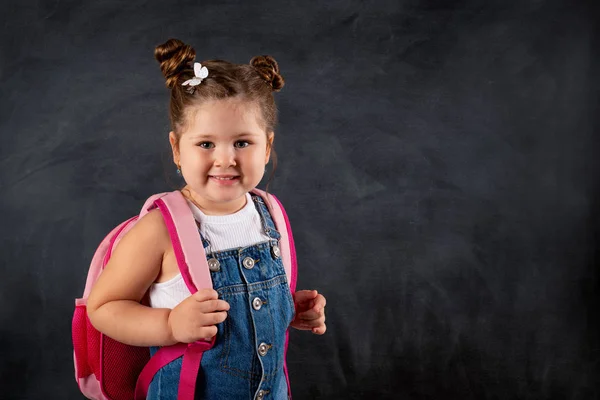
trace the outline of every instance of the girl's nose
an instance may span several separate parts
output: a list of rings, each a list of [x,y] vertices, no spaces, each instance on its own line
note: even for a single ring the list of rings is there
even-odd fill
[[[215,158],[215,166],[225,168],[236,165],[235,156],[235,152],[233,148],[227,147],[221,147],[220,149],[216,149],[215,154],[214,152]]]

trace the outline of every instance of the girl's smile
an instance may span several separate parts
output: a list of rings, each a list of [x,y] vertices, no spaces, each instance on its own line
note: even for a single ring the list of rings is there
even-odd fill
[[[231,186],[239,182],[239,176],[209,176],[210,179],[214,182],[219,185],[227,186]]]

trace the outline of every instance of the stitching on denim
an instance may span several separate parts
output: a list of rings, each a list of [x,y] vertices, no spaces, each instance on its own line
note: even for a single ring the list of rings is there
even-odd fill
[[[222,287],[216,290],[217,292],[224,295],[227,294],[238,294],[249,293],[258,290],[262,290],[269,289],[278,285],[285,283],[287,283],[285,275],[279,275],[274,277],[267,280],[253,283],[249,284],[238,284]]]
[[[294,302],[289,285],[288,286],[287,282],[283,285],[282,286],[283,294],[286,298],[287,303],[289,308],[290,306],[291,314],[290,318],[287,322],[288,329],[291,323],[294,319],[296,314]]]
[[[158,372],[160,372],[158,383],[158,388],[157,392],[159,400],[162,396],[162,382],[163,374],[162,369]]]
[[[257,195],[253,195],[251,196],[254,201],[257,202],[262,203],[260,204],[265,204],[263,198],[261,196]]]
[[[230,349],[230,341],[229,339],[231,330],[230,325],[230,320],[229,315],[222,324],[222,331],[221,340],[223,348],[217,360],[219,365],[224,365],[228,360]],[[219,294],[219,298],[223,298],[223,300],[227,301],[222,294],[218,288],[217,291]],[[217,346],[214,347],[217,348]]]
[[[277,230],[271,214],[270,213],[267,207],[262,199],[256,201],[257,208],[263,225],[263,229],[268,236],[275,240],[279,240],[281,236]],[[272,232],[273,236],[270,236]]]
[[[227,366],[222,367],[222,372],[238,377],[250,380],[253,378],[257,378],[261,380],[273,379],[273,374],[257,374],[253,372],[243,371]]]
[[[286,309],[287,311],[289,308],[289,302],[287,298],[284,297],[286,296],[284,292],[285,288],[285,285],[281,285],[279,289],[281,292],[278,293],[279,296],[283,296],[282,301],[283,303],[281,307],[279,307],[279,316],[284,324],[286,323],[288,318]]]
[[[252,381],[254,379],[263,380],[272,379],[275,374],[266,374],[256,373],[252,371],[247,371],[238,369],[230,366],[226,364],[221,364],[221,371],[230,375],[238,377]],[[255,353],[253,353],[253,359],[251,365],[253,366],[255,361],[258,359],[260,365],[260,361]]]
[[[275,338],[276,326],[271,309],[274,307],[267,307],[268,312],[271,320],[271,335],[274,339]],[[279,366],[278,364],[279,358],[280,357],[276,357],[277,353],[275,353],[275,361],[273,371],[277,371]],[[275,351],[276,347],[274,343],[270,343],[271,349],[270,347],[268,355],[269,353],[270,355],[271,351]]]

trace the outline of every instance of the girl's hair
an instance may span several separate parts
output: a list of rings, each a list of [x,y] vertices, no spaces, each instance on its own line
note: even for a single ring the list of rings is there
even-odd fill
[[[181,85],[185,81],[194,77],[194,70],[195,50],[190,46],[177,39],[170,39],[155,48],[154,55],[166,80],[166,86],[171,89],[170,102],[170,113],[171,127],[177,138],[177,145],[195,107],[207,101],[236,97],[255,103],[260,110],[260,122],[267,133],[274,131],[277,121],[277,111],[272,92],[278,92],[284,85],[284,80],[279,71],[279,66],[273,57],[266,55],[253,57],[248,64],[236,64],[221,60],[207,60],[201,62],[202,66],[207,68],[209,72],[208,76],[198,85],[193,87]],[[275,151],[271,148],[271,156],[273,160],[273,168],[267,184],[267,193],[277,165],[277,157]]]

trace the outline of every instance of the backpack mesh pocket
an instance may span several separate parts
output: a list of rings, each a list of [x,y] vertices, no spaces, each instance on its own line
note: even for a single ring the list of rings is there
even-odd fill
[[[77,378],[84,378],[94,373],[99,378],[99,364],[100,334],[91,324],[87,315],[86,305],[78,305],[75,309],[72,324],[72,336],[74,348],[75,360],[77,371]]]
[[[112,399],[116,400],[125,399],[129,400],[133,399],[137,380],[142,370],[150,358],[150,352],[148,347],[139,347],[123,344],[103,335],[102,338],[103,358],[102,356],[103,370],[102,385],[105,393]]]

